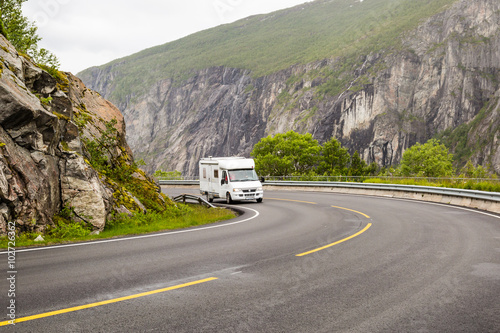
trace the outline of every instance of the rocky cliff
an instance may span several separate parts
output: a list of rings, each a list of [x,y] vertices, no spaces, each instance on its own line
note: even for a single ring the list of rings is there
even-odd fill
[[[497,0],[461,0],[423,22],[415,29],[404,33],[396,45],[390,48],[347,56],[341,56],[293,66],[265,76],[253,77],[252,71],[224,66],[212,67],[201,70],[180,83],[169,78],[158,81],[144,93],[116,101],[124,114],[128,130],[128,140],[137,158],[144,158],[150,172],[158,169],[182,171],[184,175],[197,175],[197,161],[203,156],[249,155],[254,144],[266,135],[293,130],[303,133],[309,132],[322,143],[334,136],[353,152],[357,149],[366,161],[388,166],[398,164],[405,149],[418,142],[423,142],[446,131],[450,132],[462,125],[467,125],[468,146],[468,158],[479,164],[489,165],[500,173],[499,129],[498,122],[500,93],[500,4]],[[113,78],[120,70],[120,64],[87,70],[82,77],[89,86],[110,97],[113,91]]]
[[[20,232],[42,232],[49,226],[54,226],[53,217],[65,207],[71,210],[73,219],[91,224],[95,230],[102,230],[111,213],[116,211],[129,212],[133,210],[132,205],[124,205],[116,194],[122,188],[91,167],[85,143],[98,139],[112,119],[116,120],[116,141],[108,154],[109,159],[120,159],[129,166],[132,162],[130,149],[125,140],[125,124],[121,112],[97,93],[87,89],[79,79],[69,73],[53,73],[54,77],[17,52],[4,37],[0,36],[0,234],[6,233],[6,222],[15,222]]]

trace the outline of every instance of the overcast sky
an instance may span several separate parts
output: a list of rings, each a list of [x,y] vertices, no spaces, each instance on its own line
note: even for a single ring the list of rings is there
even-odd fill
[[[42,40],[38,46],[48,49],[58,57],[61,63],[61,70],[75,73],[92,66],[101,65],[118,58],[137,52],[146,48],[166,43],[205,29],[227,23],[256,14],[262,14],[308,2],[304,0],[140,0],[29,0],[23,4],[23,13],[38,26],[38,33]]]

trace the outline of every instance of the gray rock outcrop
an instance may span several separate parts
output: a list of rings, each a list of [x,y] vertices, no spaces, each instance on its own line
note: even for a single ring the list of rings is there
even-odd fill
[[[119,110],[95,92],[88,90],[79,79],[66,72],[58,80],[21,55],[16,50],[4,37],[0,35],[0,234],[5,233],[7,222],[14,221],[21,232],[43,232],[49,225],[53,225],[53,217],[65,207],[71,208],[75,219],[91,224],[95,230],[102,230],[110,213],[118,206],[113,196],[115,189],[109,186],[85,158],[82,140],[99,138],[105,126],[105,122],[115,118],[118,137],[115,149],[111,153],[131,162],[130,149],[125,142],[125,126],[123,117]]]

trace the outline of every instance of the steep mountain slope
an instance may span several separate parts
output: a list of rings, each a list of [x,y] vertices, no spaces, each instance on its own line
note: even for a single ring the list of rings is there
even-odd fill
[[[321,143],[335,136],[352,151],[358,150],[365,160],[386,166],[398,163],[404,150],[417,142],[422,142],[446,130],[453,130],[462,124],[470,123],[480,113],[489,113],[470,127],[469,137],[481,137],[480,130],[489,127],[490,139],[468,153],[474,160],[492,163],[499,173],[498,126],[489,126],[487,122],[498,114],[500,52],[500,4],[495,0],[447,1],[370,0],[361,2],[352,0],[332,0],[313,2],[268,15],[254,17],[188,37],[79,74],[85,83],[116,103],[125,115],[129,142],[137,157],[145,160],[149,169],[180,170],[185,174],[195,174],[198,158],[209,155],[248,155],[256,142],[263,136],[292,129],[301,132],[311,132]]]
[[[103,95],[113,97],[113,101],[125,101],[128,95],[134,96],[145,91],[144,89],[162,79],[173,78],[177,81],[196,74],[198,70],[219,66],[251,70],[253,78],[277,72],[299,63],[304,64],[319,60],[387,48],[398,43],[397,38],[401,31],[414,29],[420,21],[440,11],[455,0],[373,0],[361,2],[357,0],[319,0],[265,15],[253,16],[236,22],[200,32],[174,42],[151,48],[100,67],[111,74],[114,80],[95,85]],[[84,72],[78,75],[88,82],[88,73]]]

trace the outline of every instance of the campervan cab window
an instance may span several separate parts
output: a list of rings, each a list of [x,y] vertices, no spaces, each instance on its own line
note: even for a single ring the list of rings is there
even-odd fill
[[[240,170],[231,170],[227,173],[229,173],[229,178],[231,182],[255,181],[258,181],[258,177],[254,169],[244,169]]]

